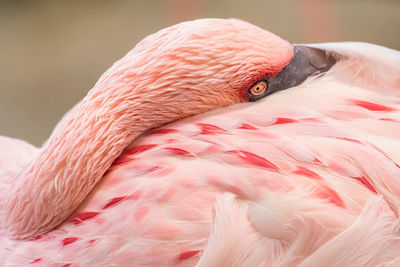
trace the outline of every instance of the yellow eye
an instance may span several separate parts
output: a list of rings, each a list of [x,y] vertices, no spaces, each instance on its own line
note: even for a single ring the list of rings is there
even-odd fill
[[[267,85],[265,81],[260,81],[250,88],[250,93],[256,96],[263,94],[267,88]]]

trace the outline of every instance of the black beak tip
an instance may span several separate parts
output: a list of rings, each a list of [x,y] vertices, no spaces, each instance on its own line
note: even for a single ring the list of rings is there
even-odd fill
[[[272,93],[290,88],[298,85],[305,81],[308,77],[322,74],[328,71],[336,63],[337,59],[322,49],[301,45],[294,44],[293,47],[293,57],[289,63],[277,74],[273,77],[265,78],[268,84],[268,88],[265,94],[256,96],[248,92],[249,101],[256,101]]]
[[[306,66],[311,74],[319,74],[328,71],[337,61],[331,56],[327,54],[324,50],[317,48],[309,47],[302,45],[294,45],[294,57],[300,57],[303,62],[305,68]]]
[[[292,59],[287,66],[284,67],[280,73],[273,77],[268,79],[269,85],[269,93],[271,93],[282,90],[299,85],[300,84],[309,77],[312,76],[327,72],[336,62],[335,58],[327,53],[322,49],[310,47],[302,45],[294,45],[294,54]]]

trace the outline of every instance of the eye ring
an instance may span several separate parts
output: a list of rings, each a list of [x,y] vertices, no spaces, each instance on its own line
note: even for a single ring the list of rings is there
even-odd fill
[[[263,80],[256,82],[253,86],[252,85],[248,91],[250,95],[255,96],[260,96],[264,94],[268,87],[268,85],[267,81]]]

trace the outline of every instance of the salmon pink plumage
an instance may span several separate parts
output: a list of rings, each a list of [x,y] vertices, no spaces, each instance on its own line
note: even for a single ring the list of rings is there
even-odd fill
[[[238,103],[248,101],[248,89],[261,79],[269,84],[295,60],[296,52],[292,46],[278,37],[243,21],[207,19],[179,24],[148,37],[103,75],[89,94],[64,117],[44,146],[38,149],[18,140],[0,136],[1,197],[0,210],[0,261],[3,266],[298,266],[398,266],[400,262],[399,216],[400,198],[400,53],[386,48],[363,43],[345,43],[310,45],[309,49],[317,49],[338,61],[330,70],[290,89],[275,93],[254,103]],[[236,105],[188,118],[183,118],[232,104]]]

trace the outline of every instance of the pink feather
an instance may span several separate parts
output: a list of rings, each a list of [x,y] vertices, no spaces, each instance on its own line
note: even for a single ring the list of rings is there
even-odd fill
[[[115,103],[101,103],[119,98],[119,94],[108,91],[109,98],[100,98],[101,90],[89,92],[88,117],[75,117],[76,108],[67,114],[52,136],[69,136],[67,125],[71,124],[86,127],[85,121],[96,116],[95,123],[103,125],[91,134],[95,145],[83,151],[94,151],[89,155],[82,154],[63,174],[83,173],[70,188],[60,183],[55,190],[80,192],[87,171],[106,168],[107,172],[95,186],[73,215],[56,228],[32,239],[16,239],[5,229],[0,234],[0,261],[3,266],[168,266],[298,266],[397,266],[400,262],[399,220],[400,194],[400,56],[398,52],[374,45],[358,43],[337,43],[316,45],[342,59],[324,76],[309,79],[301,85],[272,95],[255,103],[243,103],[174,122],[143,135],[132,143],[121,139],[123,132],[116,138],[105,138],[97,131],[109,127],[126,128],[112,120],[125,114],[123,110],[109,114],[110,109],[101,108],[103,104],[111,108]],[[45,153],[19,141],[1,137],[0,146],[3,150],[0,160],[5,189],[13,175]],[[56,167],[66,163],[54,152],[67,153],[73,148],[87,147],[81,133],[68,140],[49,140],[45,147],[60,142],[43,162]],[[231,23],[236,27],[248,27],[249,35],[259,32],[249,24],[234,20],[229,22],[211,20],[178,26],[180,38],[186,38],[193,26],[210,23]],[[129,54],[100,79],[109,85],[121,83],[114,71],[129,73],[126,63],[133,59]],[[128,143],[111,167],[100,165],[97,160],[120,150],[107,150],[107,142]],[[160,76],[157,80],[144,80],[142,84],[168,84],[167,77]],[[19,190],[40,190],[39,185],[31,182],[20,185]],[[61,210],[71,200],[66,198],[55,201]],[[165,95],[163,106],[174,105],[174,99]],[[251,46],[242,61],[247,69],[246,57],[251,57]],[[166,39],[167,29],[154,37]],[[151,104],[144,94],[142,105]],[[17,203],[12,212],[25,208]],[[188,103],[181,108],[199,108]],[[42,213],[53,213],[52,205]],[[88,105],[83,99],[78,108]],[[143,109],[156,118],[151,109]],[[128,73],[123,79],[137,75]],[[78,170],[87,165],[89,170]],[[281,40],[275,44],[287,45]]]

